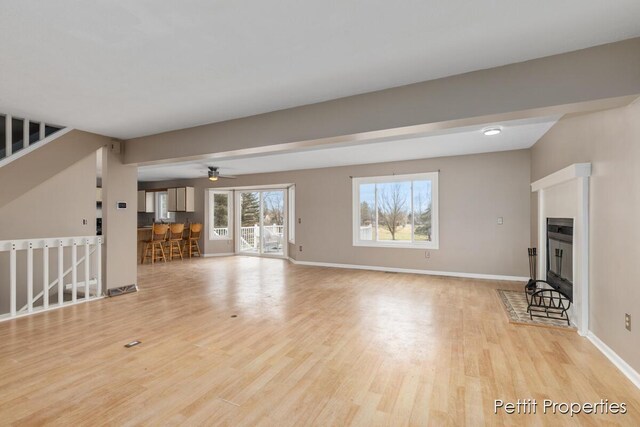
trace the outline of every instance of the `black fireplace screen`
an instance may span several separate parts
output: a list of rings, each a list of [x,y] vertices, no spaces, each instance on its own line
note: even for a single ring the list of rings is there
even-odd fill
[[[573,274],[572,251],[572,243],[569,243],[549,238],[548,247],[549,245],[548,258],[548,270],[558,277],[569,282],[573,283]]]
[[[559,218],[549,218],[547,221],[547,280],[551,286],[567,295],[572,301],[573,275],[573,219]]]

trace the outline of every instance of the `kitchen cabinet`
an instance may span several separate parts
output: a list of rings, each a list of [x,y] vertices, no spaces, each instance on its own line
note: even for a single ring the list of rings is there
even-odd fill
[[[169,212],[195,212],[195,191],[194,187],[179,187],[177,188],[171,188],[167,189],[168,197],[167,199]]]
[[[137,200],[138,198],[138,212],[153,213],[155,209],[154,208],[154,192],[147,192],[143,190],[139,190]]]
[[[177,194],[177,188],[168,188],[167,191],[168,196],[167,199],[167,208],[168,212],[176,212],[177,210],[177,202],[176,198]]]

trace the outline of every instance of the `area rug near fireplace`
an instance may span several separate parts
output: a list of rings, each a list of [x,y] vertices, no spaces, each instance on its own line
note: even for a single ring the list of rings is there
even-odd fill
[[[534,317],[531,319],[527,310],[528,304],[524,290],[505,290],[497,289],[498,296],[502,302],[504,308],[510,323],[556,328],[571,330],[576,330],[575,326],[568,326],[565,320]]]

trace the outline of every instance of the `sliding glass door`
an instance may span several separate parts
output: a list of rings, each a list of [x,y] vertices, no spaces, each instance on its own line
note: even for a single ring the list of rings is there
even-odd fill
[[[262,192],[262,230],[261,234],[262,253],[278,255],[284,255],[284,247],[286,240],[284,235],[285,217],[285,193],[282,189],[275,191],[268,191]]]
[[[241,215],[237,224],[240,224],[239,235],[239,252],[250,253],[260,253],[260,247],[259,242],[261,214],[260,192],[240,192],[238,197],[239,201],[239,209],[235,210]]]
[[[285,233],[286,223],[285,190],[258,190],[256,191],[238,191],[236,199],[238,204],[237,208],[239,229],[239,239],[237,248],[238,252],[248,254],[284,256],[287,242]]]

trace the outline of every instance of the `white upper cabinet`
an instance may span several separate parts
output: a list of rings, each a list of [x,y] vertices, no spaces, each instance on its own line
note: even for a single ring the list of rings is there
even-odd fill
[[[177,210],[177,189],[175,188],[168,188],[167,191],[168,196],[167,200],[168,210],[170,212],[176,212]]]
[[[168,189],[168,203],[169,211],[174,212],[195,212],[195,191],[194,187],[180,187],[178,188],[172,188]]]
[[[155,209],[154,208],[154,192],[147,192],[144,190],[139,190],[137,198],[138,212],[153,213]]]

